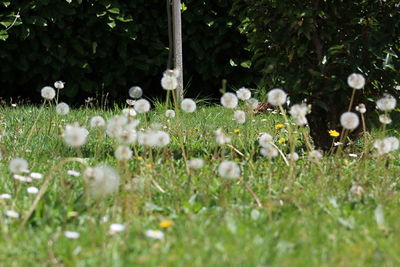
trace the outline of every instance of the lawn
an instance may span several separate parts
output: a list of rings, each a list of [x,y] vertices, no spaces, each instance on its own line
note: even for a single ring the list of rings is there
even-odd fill
[[[288,128],[297,129],[292,123],[285,123],[284,117],[275,110],[258,115],[247,114],[247,121],[242,125],[232,120],[233,111],[219,106],[198,103],[198,109],[192,113],[179,112],[175,118],[164,117],[165,107],[158,103],[146,114],[137,114],[134,119],[139,119],[138,133],[150,128],[170,133],[170,142],[166,147],[151,148],[136,144],[131,145],[133,156],[128,160],[115,160],[114,151],[118,145],[114,139],[106,136],[103,130],[90,127],[90,118],[99,115],[108,119],[123,112],[118,108],[107,110],[92,108],[73,109],[65,116],[50,114],[47,106],[43,109],[31,106],[1,107],[1,152],[0,213],[0,266],[132,266],[136,265],[157,266],[395,266],[400,264],[399,177],[400,164],[398,152],[377,156],[371,144],[374,138],[384,136],[397,136],[398,132],[392,129],[390,133],[375,131],[367,142],[360,140],[338,155],[326,155],[320,160],[310,160],[300,129],[294,132],[297,140],[296,151],[300,157],[299,161],[287,164],[281,154],[271,159],[261,155],[258,140],[261,132],[272,134],[274,144],[285,154],[289,152]],[[86,168],[104,163],[116,169],[121,179],[117,191],[105,197],[93,197],[83,176]],[[62,135],[66,126],[77,122],[89,130],[87,143],[79,148],[72,148],[65,143]],[[232,160],[240,166],[241,173],[238,179],[227,179],[219,176],[218,165],[224,160]],[[9,161],[15,158],[25,158],[29,164],[29,171],[16,177],[9,171]],[[232,141],[224,145],[218,145],[213,134],[220,127]],[[190,170],[184,163],[193,158],[204,158],[204,167]],[[42,179],[28,179],[38,176],[30,172],[43,174]],[[14,211],[20,216],[10,216],[9,211]],[[42,190],[37,193],[30,186]]]

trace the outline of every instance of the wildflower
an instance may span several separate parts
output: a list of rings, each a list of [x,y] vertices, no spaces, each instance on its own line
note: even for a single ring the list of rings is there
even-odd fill
[[[174,118],[175,116],[176,115],[174,110],[172,110],[168,109],[167,111],[166,109],[165,116],[168,118]]]
[[[354,196],[360,197],[362,194],[364,190],[363,189],[360,185],[358,185],[354,184],[354,186],[353,184],[350,190],[351,194],[356,195]]]
[[[81,236],[80,235],[78,232],[70,231],[65,231],[64,236],[69,239],[77,239]]]
[[[12,173],[17,174],[25,172],[27,169],[28,171],[28,163],[25,159],[19,158],[14,158],[16,159],[12,159],[9,164],[9,168]]]
[[[314,150],[310,151],[309,155],[309,159],[312,161],[317,162],[321,160],[323,156],[321,152],[317,150]]]
[[[237,107],[238,103],[238,99],[236,95],[232,93],[228,92],[229,93],[224,93],[220,100],[222,105],[226,108],[233,109]]]
[[[250,99],[246,101],[247,107],[251,109],[252,110],[258,109],[256,108],[259,106],[259,102],[258,100],[254,98],[250,98]]]
[[[340,133],[338,131],[334,130],[329,130],[328,132],[331,137],[336,137],[340,136]]]
[[[11,195],[6,193],[2,194],[0,194],[0,199],[11,199]]]
[[[353,130],[358,127],[359,123],[359,119],[356,113],[350,112],[346,112],[341,115],[340,120],[342,127],[348,130]]]
[[[240,129],[234,129],[233,131],[234,133],[239,134],[240,133]]]
[[[127,125],[126,125],[122,128],[116,133],[115,137],[119,144],[123,144],[128,145],[133,143],[137,141],[138,135],[135,129],[129,128],[129,124]]]
[[[268,101],[271,105],[276,106],[281,106],[281,105],[285,104],[287,98],[287,94],[281,89],[280,88],[276,88],[274,89],[273,89],[268,92]]]
[[[349,157],[356,158],[358,157],[358,155],[353,153],[349,153]]]
[[[236,179],[240,177],[241,172],[240,168],[238,164],[232,161],[224,161],[219,165],[218,170],[218,172],[221,177],[229,179]]]
[[[263,133],[259,138],[258,140],[261,147],[265,147],[269,146],[273,139],[271,135],[267,133]]]
[[[293,160],[294,162],[298,161],[299,157],[298,153],[294,152],[289,154],[288,153],[287,157],[290,161]]]
[[[173,75],[164,74],[161,80],[161,86],[166,90],[175,90],[178,86],[178,78]]]
[[[393,121],[392,120],[389,115],[385,114],[381,114],[379,117],[379,121],[383,124],[389,124]]]
[[[190,160],[189,159],[188,165],[190,169],[196,169],[194,170],[202,168],[204,165],[204,159],[200,158],[194,158]]]
[[[147,113],[150,109],[150,102],[145,99],[139,99],[141,100],[137,100],[134,105],[134,109],[139,113]]]
[[[112,168],[105,165],[101,165],[91,168],[87,168],[84,173],[84,178],[87,183],[87,185],[89,192],[92,197],[97,198],[105,196],[110,194],[114,192],[118,189],[119,183],[120,178],[117,172]]]
[[[360,103],[362,104],[357,105],[355,109],[361,114],[367,113],[366,112],[366,108],[365,104]]]
[[[89,133],[84,127],[80,127],[79,125],[66,125],[66,127],[63,134],[64,136],[64,140],[69,146],[74,147],[80,147],[86,143],[87,141],[87,137]]]
[[[220,145],[223,145],[231,142],[231,138],[224,133],[221,128],[220,128],[216,130],[215,133],[216,142]]]
[[[154,134],[155,142],[155,146],[159,147],[163,147],[167,146],[170,142],[170,137],[168,133],[163,131],[157,131],[152,134]]]
[[[120,224],[114,223],[110,225],[110,233],[113,234],[124,231],[125,230],[125,226],[122,224]]]
[[[146,168],[151,169],[153,168],[153,164],[146,164]]]
[[[28,187],[27,189],[27,193],[32,194],[37,194],[39,191],[40,190],[36,187]]]
[[[243,87],[239,89],[236,93],[237,97],[241,100],[245,101],[250,99],[251,97],[251,91],[248,89]]]
[[[114,154],[117,160],[121,161],[125,161],[129,160],[132,156],[132,151],[129,147],[122,145],[116,149]]]
[[[162,231],[156,230],[148,230],[145,232],[145,236],[152,239],[161,240],[164,238],[164,233]]]
[[[236,110],[234,113],[234,119],[237,123],[241,124],[245,123],[246,119],[246,113],[244,111],[240,110]]]
[[[396,106],[397,101],[396,100],[393,96],[389,94],[385,94],[384,97],[383,97],[376,102],[377,108],[380,110],[385,111],[389,111],[393,110]]]
[[[90,126],[93,128],[104,128],[106,124],[105,119],[104,121],[103,117],[99,116],[95,116],[91,118],[90,122]]]
[[[277,142],[281,144],[286,142],[286,139],[285,138],[281,138],[278,140],[279,141]]]
[[[350,87],[356,89],[360,89],[364,87],[365,83],[365,79],[363,75],[361,74],[354,73],[350,75],[349,75],[347,79],[347,82]]]
[[[71,176],[78,177],[81,175],[79,172],[73,170],[69,170],[68,169],[67,174]]]
[[[276,124],[275,127],[275,129],[279,130],[286,127],[285,126],[284,124]]]
[[[6,216],[12,218],[19,218],[20,216],[21,215],[17,212],[13,210],[6,210],[5,213]]]
[[[172,226],[173,226],[174,222],[173,224],[173,221],[169,220],[163,220],[165,221],[161,221],[159,224],[160,227],[163,228],[168,228]]]
[[[55,97],[56,93],[54,89],[52,88],[53,87],[47,86],[43,88],[42,88],[41,92],[41,96],[45,99],[47,100],[51,100]]]
[[[133,98],[134,99],[140,99],[138,98],[142,97],[143,93],[142,89],[138,86],[134,86],[129,89],[129,96]]]
[[[64,87],[64,85],[65,83],[61,81],[57,81],[54,83],[54,87],[57,89],[63,89]]]
[[[299,126],[303,126],[307,124],[308,122],[306,116],[309,110],[305,103],[301,104],[296,104],[291,107],[289,112],[292,117],[297,125]]]
[[[31,172],[29,176],[34,179],[35,179],[39,180],[43,178],[43,174],[34,172]]]
[[[67,104],[63,102],[59,103],[56,107],[56,110],[57,114],[61,115],[65,115],[69,113],[70,108],[69,108],[68,104]]]
[[[142,161],[143,159],[143,157],[139,156],[138,156],[135,158],[139,161]]]
[[[134,110],[136,109],[130,108],[126,108],[122,110],[122,112],[125,116],[129,117],[133,117],[137,115],[136,111]]]
[[[391,148],[390,151],[394,151],[398,149],[399,147],[399,140],[395,137],[388,137],[384,139],[386,140],[385,141],[389,143]]]
[[[191,100],[193,99],[187,98],[185,99],[183,99],[181,103],[181,109],[185,112],[189,113],[193,113],[196,109],[196,105],[195,101]]]
[[[268,158],[271,159],[277,156],[278,156],[278,150],[271,144],[267,144],[267,145],[262,147],[260,151],[260,152],[263,156]]]

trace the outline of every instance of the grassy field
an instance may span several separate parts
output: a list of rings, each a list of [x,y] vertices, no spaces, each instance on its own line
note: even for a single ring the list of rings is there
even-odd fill
[[[179,118],[165,118],[163,106],[157,106],[146,115],[137,115],[141,122],[136,129],[160,128],[171,134],[171,143],[165,148],[145,148],[134,144],[134,157],[127,162],[117,162],[114,156],[115,142],[101,131],[88,127],[91,116],[100,115],[107,119],[122,112],[119,110],[107,111],[92,109],[71,110],[69,114],[52,118],[51,125],[49,110],[26,106],[12,108],[0,107],[1,128],[5,131],[1,139],[0,194],[11,194],[11,199],[0,198],[0,266],[133,266],[137,265],[158,266],[400,266],[399,172],[400,168],[398,152],[376,157],[371,147],[353,146],[339,156],[326,156],[316,163],[308,159],[307,150],[299,133],[296,150],[300,155],[291,172],[281,155],[273,159],[262,157],[257,139],[262,131],[274,136],[274,142],[285,155],[288,151],[286,128],[276,129],[276,125],[286,123],[277,111],[248,117],[246,124],[238,124],[232,120],[233,111],[215,106],[200,106],[196,112],[189,114],[180,113]],[[67,170],[74,170],[82,174],[85,170],[84,165],[94,166],[104,162],[117,169],[121,177],[119,191],[108,197],[93,200],[88,196],[83,177],[67,175]],[[67,123],[78,122],[89,130],[88,142],[79,149],[70,148],[64,142],[62,134]],[[34,179],[30,182],[22,182],[15,179],[9,169],[9,160],[19,157],[29,161],[29,171],[43,174],[43,179]],[[232,180],[219,177],[217,167],[223,159],[236,161],[242,170],[240,179]],[[186,170],[184,156],[190,159],[198,156],[206,161],[204,167],[198,170]],[[220,127],[232,138],[230,145],[218,146],[213,132]],[[161,230],[165,237],[156,240],[146,235],[147,230]],[[36,199],[40,194],[29,194],[26,189],[33,186],[43,190],[43,197]],[[117,223],[126,227],[122,232],[110,232],[110,225]],[[79,238],[73,239],[65,237],[65,231],[79,232]],[[17,219],[4,215],[11,209],[20,215]],[[76,161],[64,163],[66,158],[81,158],[84,164]],[[390,135],[397,136],[397,131],[392,130]],[[377,131],[374,135],[389,135]],[[257,197],[262,207],[257,205]],[[364,157],[359,156],[365,150]]]

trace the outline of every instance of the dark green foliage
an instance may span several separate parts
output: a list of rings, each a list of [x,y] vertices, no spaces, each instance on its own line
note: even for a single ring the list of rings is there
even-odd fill
[[[233,13],[240,14],[242,21],[241,29],[248,36],[253,56],[253,69],[263,73],[264,80],[263,84],[268,88],[281,87],[288,91],[293,103],[306,99],[314,106],[310,119],[314,138],[322,147],[331,145],[326,129],[338,127],[339,117],[348,105],[351,92],[346,83],[347,76],[353,72],[363,73],[367,80],[366,89],[357,92],[357,102],[375,99],[387,91],[396,95],[395,87],[398,86],[400,65],[398,60],[400,45],[400,3],[396,0],[379,1],[373,0],[358,0],[354,1],[336,0],[277,1],[273,0],[235,0]]]
[[[49,0],[27,1],[13,0],[0,3],[0,58],[2,67],[0,73],[0,91],[2,96],[19,95],[38,99],[38,92],[44,85],[52,85],[55,80],[62,80],[66,82],[66,88],[63,92],[64,96],[76,100],[99,93],[110,92],[112,97],[126,97],[128,88],[134,85],[141,85],[148,96],[155,96],[162,93],[159,82],[162,73],[166,68],[168,56],[168,42],[166,2],[158,0],[136,0],[132,1],[112,0],[99,0],[95,1],[81,0]],[[245,49],[245,36],[241,36],[237,29],[240,21],[233,16],[229,15],[230,1],[202,1],[186,0],[183,16],[185,80],[191,95],[198,95],[201,89],[203,95],[218,92],[222,79],[226,78],[235,86],[241,86],[243,82],[251,82],[253,78],[248,74],[240,75],[247,70],[239,65],[250,58],[250,54]],[[20,16],[12,27],[6,30],[14,20],[18,11]],[[240,66],[234,67],[229,63],[231,59]]]

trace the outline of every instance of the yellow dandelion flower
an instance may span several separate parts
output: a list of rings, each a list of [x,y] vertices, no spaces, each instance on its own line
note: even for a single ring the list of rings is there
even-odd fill
[[[331,137],[336,137],[340,136],[340,133],[338,131],[334,130],[329,130],[328,132]]]
[[[234,129],[233,132],[237,134],[240,133],[240,129]]]
[[[140,156],[139,155],[136,159],[140,161],[143,160],[143,157]]]
[[[173,221],[169,220],[163,220],[165,221],[161,221],[159,224],[160,227],[163,228],[168,228],[172,226],[173,226],[174,222],[173,224]]]
[[[151,169],[153,168],[153,164],[146,164],[146,168]]]
[[[285,138],[281,138],[278,140],[279,141],[277,142],[281,144],[286,142],[286,139]]]
[[[275,127],[275,129],[279,130],[280,129],[285,128],[285,125],[283,124],[276,124]]]

